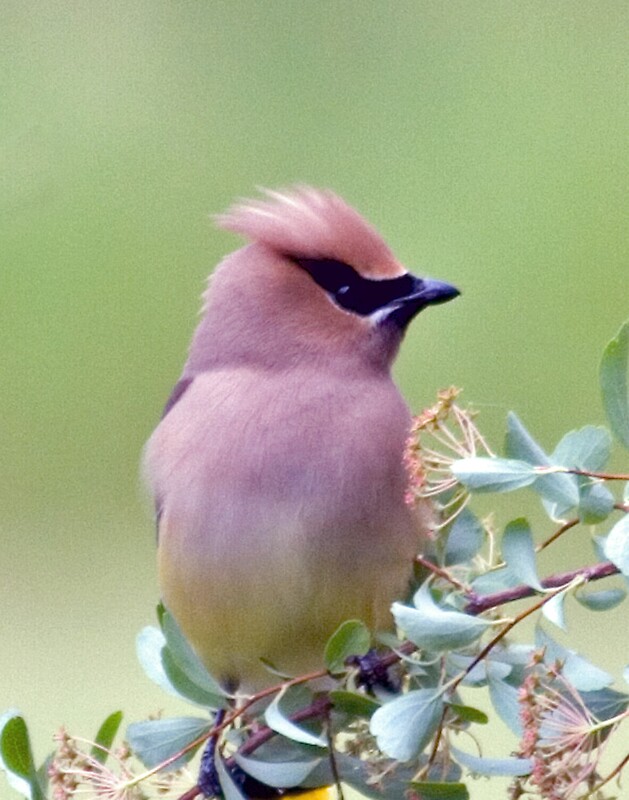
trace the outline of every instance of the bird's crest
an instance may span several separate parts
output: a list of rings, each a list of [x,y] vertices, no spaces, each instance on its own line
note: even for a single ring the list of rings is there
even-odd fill
[[[219,227],[241,234],[253,242],[260,242],[284,255],[314,258],[328,258],[346,262],[366,276],[385,278],[400,274],[403,270],[380,235],[359,213],[333,192],[305,186],[297,186],[281,191],[263,190],[264,199],[241,201],[214,219]]]

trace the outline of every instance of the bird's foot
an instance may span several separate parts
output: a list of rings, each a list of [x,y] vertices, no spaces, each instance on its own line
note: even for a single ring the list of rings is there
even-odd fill
[[[364,686],[368,691],[372,691],[376,688],[381,688],[394,693],[400,692],[400,684],[399,679],[395,672],[389,666],[383,665],[381,655],[382,654],[373,649],[362,656],[354,656],[348,659],[348,663],[358,668],[358,684]]]

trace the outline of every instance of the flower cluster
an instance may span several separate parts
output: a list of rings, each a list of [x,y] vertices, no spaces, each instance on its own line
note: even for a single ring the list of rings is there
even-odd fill
[[[563,674],[561,664],[544,665],[542,653],[537,653],[526,678],[519,689],[520,716],[523,730],[518,756],[532,759],[533,771],[525,778],[517,779],[510,789],[510,800],[538,797],[548,800],[567,800],[590,797],[603,800],[603,793],[597,790],[602,783],[599,767],[609,736],[627,716],[627,712],[606,720],[599,720],[588,707],[579,693]]]
[[[476,456],[480,453],[490,456],[494,455],[474,422],[475,413],[456,404],[456,400],[460,392],[455,386],[439,391],[436,404],[423,410],[415,419],[407,443],[404,459],[409,478],[406,502],[413,504],[429,499],[437,504],[441,519],[440,527],[447,525],[466,505],[470,496],[468,491],[456,480],[449,467],[457,460]]]
[[[72,736],[62,727],[54,737],[57,744],[56,751],[48,767],[48,774],[53,800],[71,800],[79,795],[87,796],[91,800],[145,800],[147,796],[179,798],[184,789],[195,783],[191,774],[186,770],[155,774],[136,772],[136,764],[131,750],[125,742],[119,747],[109,750],[93,742]],[[112,763],[111,767],[107,765],[108,761]]]

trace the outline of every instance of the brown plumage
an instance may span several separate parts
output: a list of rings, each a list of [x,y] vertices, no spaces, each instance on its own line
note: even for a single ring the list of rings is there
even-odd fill
[[[265,200],[237,205],[217,220],[219,225],[247,236],[252,243],[227,257],[212,276],[184,371],[164,415],[145,449],[145,473],[157,503],[159,519],[159,576],[164,601],[210,671],[227,685],[251,688],[276,680],[262,665],[261,658],[288,672],[297,673],[321,666],[324,643],[343,620],[358,617],[376,629],[390,626],[389,603],[404,593],[429,523],[404,503],[406,476],[401,459],[411,415],[389,372],[407,323],[425,305],[450,299],[458,293],[450,285],[409,276],[374,229],[336,195],[301,186],[285,193],[268,192]]]

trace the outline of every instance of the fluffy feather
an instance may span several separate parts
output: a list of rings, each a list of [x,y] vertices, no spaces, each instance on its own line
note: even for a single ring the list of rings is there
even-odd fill
[[[297,186],[282,191],[262,190],[267,199],[242,201],[214,219],[218,226],[240,234],[253,241],[261,242],[281,254],[314,258],[322,257],[336,259],[352,265],[357,270],[367,277],[387,278],[402,274],[404,270],[381,237],[371,225],[341,198],[329,190],[321,190],[306,186]]]

